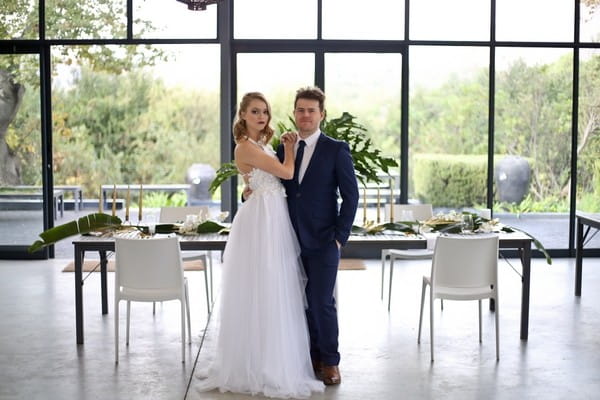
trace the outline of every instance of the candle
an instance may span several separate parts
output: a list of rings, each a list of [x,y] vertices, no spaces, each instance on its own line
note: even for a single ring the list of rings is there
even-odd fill
[[[378,185],[377,190],[377,204],[376,202],[377,222],[379,225],[380,221],[380,188]]]
[[[363,224],[366,224],[367,220],[367,200],[366,187],[364,187],[363,190]]]
[[[116,184],[113,184],[113,188],[112,203],[112,216],[114,217],[116,214]]]
[[[102,188],[100,185],[99,194],[99,200],[98,211],[99,213],[103,213],[103,193]]]
[[[139,201],[139,207],[138,218],[138,222],[141,222],[142,220],[142,210],[143,204],[142,206],[143,190],[143,186],[144,185],[140,184]]]
[[[394,222],[394,179],[392,178],[390,178],[390,222]]]
[[[130,194],[130,187],[129,184],[127,188],[126,199],[126,204],[125,217],[125,221],[128,222],[129,220],[129,212]]]

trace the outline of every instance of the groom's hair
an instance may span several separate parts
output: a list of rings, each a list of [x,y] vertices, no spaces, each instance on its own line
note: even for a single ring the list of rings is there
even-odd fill
[[[298,100],[301,99],[318,100],[319,104],[320,111],[323,112],[325,103],[325,95],[323,91],[319,87],[315,86],[310,86],[308,87],[304,87],[297,90],[294,103],[294,108],[295,108]]]

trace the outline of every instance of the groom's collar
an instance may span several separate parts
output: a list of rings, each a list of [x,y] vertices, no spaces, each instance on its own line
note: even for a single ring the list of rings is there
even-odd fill
[[[320,130],[317,130],[305,139],[300,139],[299,137],[300,140],[304,140],[306,144],[306,146],[310,147],[316,145],[317,142],[320,136],[321,132]]]

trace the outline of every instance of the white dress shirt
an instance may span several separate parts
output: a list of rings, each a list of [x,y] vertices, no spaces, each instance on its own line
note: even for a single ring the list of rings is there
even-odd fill
[[[298,140],[295,145],[295,153],[296,155],[299,146],[298,144],[300,140],[304,140],[306,144],[304,149],[304,153],[298,174],[298,179],[299,183],[301,183],[307,168],[309,164],[313,154],[319,137],[321,132],[317,130],[305,139],[298,137]]]

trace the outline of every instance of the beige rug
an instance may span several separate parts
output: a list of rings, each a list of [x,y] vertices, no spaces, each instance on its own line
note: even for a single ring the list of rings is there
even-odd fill
[[[185,271],[200,271],[204,270],[203,260],[195,260],[193,261],[185,261],[183,266]],[[83,272],[91,272],[93,271],[100,272],[99,260],[87,260],[89,261],[84,261]],[[70,261],[64,268],[61,272],[74,272],[74,262]],[[108,260],[107,270],[110,272],[115,272],[115,264],[114,260]]]
[[[364,261],[360,259],[341,259],[340,261],[339,270],[362,270],[366,269]],[[196,260],[192,261],[184,261],[184,270],[189,271],[200,271],[204,270],[204,266],[202,260]],[[84,261],[83,272],[100,271],[99,260],[87,260],[89,261]],[[61,272],[74,272],[74,262],[70,261]],[[109,272],[114,272],[115,268],[115,264],[114,260],[109,260],[108,263],[107,268]]]

